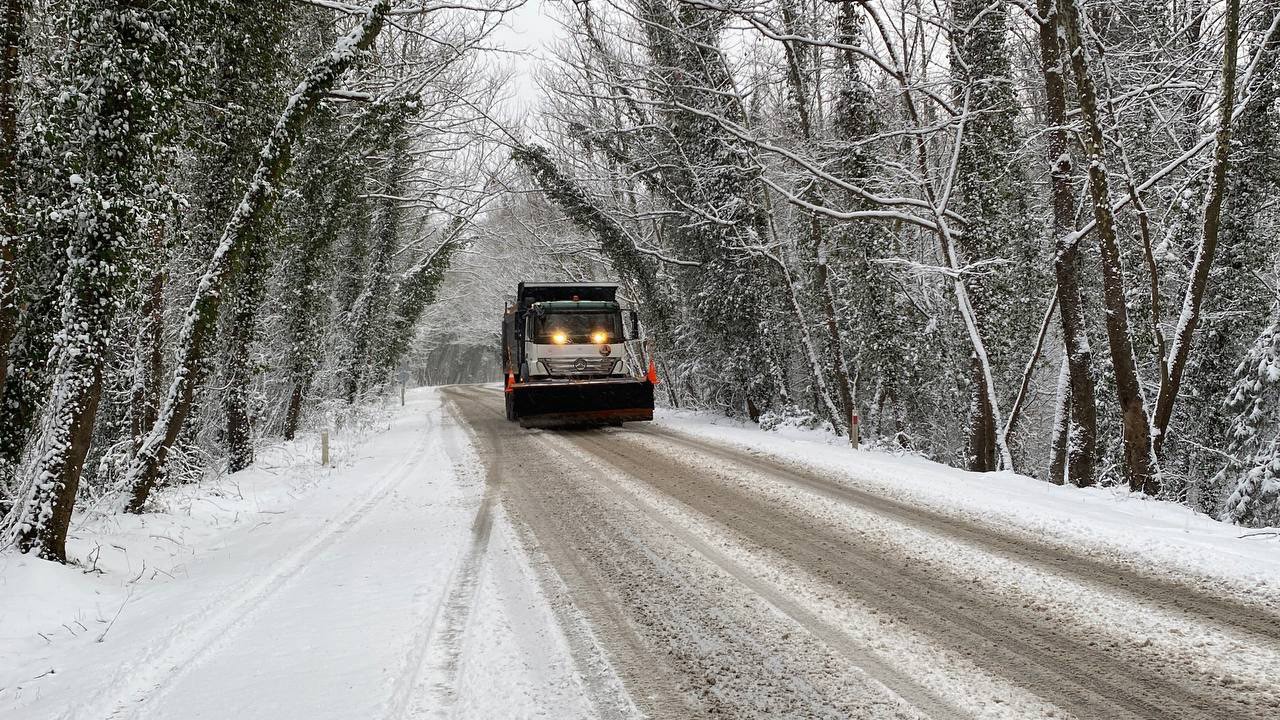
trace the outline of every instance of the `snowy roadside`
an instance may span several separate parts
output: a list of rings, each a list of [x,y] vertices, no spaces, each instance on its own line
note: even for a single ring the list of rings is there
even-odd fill
[[[435,389],[414,390],[377,432],[332,438],[333,468],[319,466],[318,438],[309,437],[265,449],[254,466],[243,472],[165,491],[160,501],[167,511],[140,516],[86,514],[76,518],[68,548],[77,565],[61,566],[8,552],[0,554],[0,717],[46,718],[131,717],[309,717],[586,717],[592,715],[564,639],[506,517],[486,499],[484,479],[465,434],[444,411]]]
[[[655,423],[661,427],[727,444],[803,466],[815,468],[848,485],[944,514],[1010,531],[1087,556],[1097,556],[1150,574],[1173,575],[1186,581],[1230,593],[1259,605],[1280,602],[1280,538],[1222,523],[1176,503],[1154,500],[1116,488],[1078,488],[1057,486],[1015,473],[972,473],[921,458],[848,448],[845,439],[827,433],[787,428],[766,432],[755,426],[706,413],[660,410]]]

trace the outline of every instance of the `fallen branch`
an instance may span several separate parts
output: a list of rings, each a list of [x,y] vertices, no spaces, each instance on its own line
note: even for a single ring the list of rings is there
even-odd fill
[[[106,636],[120,616],[124,608],[130,600],[136,586],[131,585],[128,593],[115,614],[101,634],[95,640],[96,643],[103,643]]]

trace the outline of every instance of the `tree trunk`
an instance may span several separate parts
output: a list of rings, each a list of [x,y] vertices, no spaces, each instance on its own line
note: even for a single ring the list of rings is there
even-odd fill
[[[808,325],[809,319],[799,302],[790,273],[783,259],[773,256],[768,256],[778,267],[787,286],[786,292],[790,307],[793,311],[815,385],[814,387],[822,408],[833,418],[833,425],[840,428],[840,410],[835,404],[827,387],[818,352]]]
[[[969,297],[965,281],[959,275],[961,266],[957,256],[945,213],[945,205],[939,201],[931,185],[925,182],[925,191],[939,230],[937,234],[940,248],[946,265],[957,276],[950,281],[958,310],[965,325],[972,350],[971,380],[975,386],[970,398],[976,406],[971,407],[970,444],[971,458],[986,457],[988,445],[993,448],[989,469],[1014,470],[1013,461],[1001,425],[992,367],[979,327],[978,317]],[[918,136],[915,141],[917,161],[922,177],[927,177],[928,154],[924,139]],[[919,123],[918,114],[913,114]]]
[[[249,368],[249,339],[238,328],[231,331],[228,341],[228,351],[224,357],[226,389],[223,396],[223,407],[226,424],[225,428],[228,457],[228,473],[236,473],[250,466],[253,461],[252,430],[248,405],[249,384],[252,380]],[[239,321],[248,313],[236,313]]]
[[[1092,372],[1092,354],[1078,281],[1078,244],[1060,241],[1069,234],[1060,231],[1055,260],[1055,271],[1060,295],[1060,313],[1070,389],[1068,394],[1071,432],[1066,449],[1067,481],[1082,488],[1095,484],[1095,462],[1097,434],[1096,388]]]
[[[1057,30],[1055,0],[1038,0],[1039,14],[1047,20],[1039,26],[1040,49],[1046,90],[1047,154],[1051,169],[1051,193],[1053,216],[1053,232],[1056,237],[1054,267],[1058,291],[1061,325],[1069,379],[1069,435],[1065,436],[1065,480],[1082,487],[1092,485],[1094,481],[1097,430],[1095,388],[1092,372],[1092,355],[1079,284],[1078,243],[1068,239],[1075,223],[1075,192],[1072,182],[1073,165],[1067,128],[1067,91],[1063,50]]]
[[[977,472],[991,472],[998,469],[996,442],[996,423],[992,410],[992,402],[985,376],[986,371],[976,354],[971,354],[970,381],[971,405],[969,414],[968,451],[969,458],[968,469]]]
[[[361,291],[348,316],[347,322],[350,338],[346,361],[346,400],[349,405],[354,404],[362,391],[366,389],[366,377],[373,373],[377,377],[387,370],[379,351],[394,342],[389,325],[374,326],[386,318],[381,309],[392,302],[392,264],[402,226],[403,209],[398,199],[403,192],[409,150],[407,137],[401,135],[392,140],[386,150],[388,160],[381,186],[382,194],[372,234],[371,258],[363,274]],[[377,341],[388,340],[380,347]]]
[[[1069,362],[1064,355],[1060,368],[1054,419],[1053,433],[1050,446],[1050,459],[1048,471],[1048,479],[1052,484],[1063,485],[1066,481],[1068,448],[1072,426],[1069,408],[1071,404],[1071,391]]]
[[[304,383],[300,380],[295,380],[291,392],[284,425],[283,434],[284,439],[289,441],[295,438],[299,423],[305,390]]]
[[[1103,298],[1106,309],[1106,325],[1122,418],[1126,476],[1131,490],[1154,495],[1159,491],[1159,474],[1152,446],[1148,412],[1140,384],[1128,321],[1123,273],[1114,217],[1111,204],[1104,135],[1097,105],[1097,97],[1088,54],[1083,42],[1083,22],[1077,0],[1056,0],[1058,25],[1066,41],[1078,92],[1081,111],[1085,123],[1084,142],[1089,159],[1089,184],[1097,230],[1100,239],[1103,281]]]
[[[365,386],[365,377],[372,365],[374,340],[378,332],[373,325],[378,307],[387,300],[391,256],[395,249],[395,220],[388,219],[385,206],[370,266],[365,275],[364,288],[354,304],[346,322],[351,335],[350,345],[347,350],[344,395],[348,405],[354,405]]]
[[[20,472],[24,482],[18,501],[4,525],[20,551],[34,553],[43,559],[66,562],[65,541],[79,486],[81,472],[91,441],[102,387],[103,367],[112,337],[112,325],[119,303],[117,295],[122,275],[118,257],[129,237],[137,233],[125,203],[101,202],[99,195],[110,197],[117,188],[107,179],[100,190],[84,187],[77,191],[76,203],[83,217],[68,249],[68,267],[62,283],[62,331],[56,337],[50,357],[53,374],[51,388],[40,417],[35,438]],[[118,105],[101,113],[100,122],[117,116]],[[123,151],[112,156],[119,159],[122,173],[130,162]]]
[[[16,214],[18,185],[17,155],[18,151],[17,134],[19,54],[24,22],[23,0],[0,0],[4,3],[0,11],[0,393],[6,382],[9,363],[9,347],[17,331],[18,320],[16,267],[18,235]]]
[[[970,374],[969,456],[971,470],[990,471],[997,468],[997,434],[1005,444],[1009,426],[997,426],[997,404],[1001,401],[985,378],[994,372],[1000,386],[1011,386],[1015,380],[1006,370],[1014,365],[1009,361],[1029,345],[1029,323],[1023,322],[1025,300],[1032,296],[1026,279],[1034,253],[1026,225],[1028,188],[1016,158],[1018,144],[1015,124],[1018,106],[1008,48],[1009,34],[1005,6],[993,6],[985,0],[954,0],[949,4],[956,24],[950,34],[951,77],[956,98],[963,101],[966,115],[957,135],[951,188],[943,190],[966,222],[964,233],[953,237],[953,254],[965,264],[1000,259],[1008,260],[1010,269],[986,274],[967,274],[957,280],[963,283],[984,350],[975,349]]]
[[[256,332],[258,310],[265,289],[268,251],[265,238],[259,237],[258,242],[250,244],[240,272],[233,280],[229,301],[231,307],[224,330],[225,349],[223,378],[226,386],[222,400],[226,424],[226,438],[229,473],[239,472],[252,464],[254,458],[252,424],[249,406],[251,385],[253,380],[250,352]]]
[[[325,282],[326,270],[333,263],[333,247],[339,235],[347,225],[346,205],[356,200],[354,191],[359,153],[354,151],[331,158],[326,154],[332,144],[345,145],[339,132],[335,112],[323,112],[314,119],[312,127],[315,136],[297,174],[304,179],[299,189],[302,205],[295,217],[299,224],[285,254],[283,305],[288,308],[285,326],[288,351],[287,365],[291,389],[283,430],[285,440],[293,440],[296,436],[310,385],[319,365],[324,327],[331,309],[329,285]]]
[[[961,267],[949,222],[946,204],[952,188],[945,188],[942,197],[928,179],[933,176],[928,143],[923,133],[914,133],[913,144],[916,168],[925,197],[936,224],[936,234],[945,265],[955,276],[950,280],[958,311],[965,325],[975,365],[981,372],[980,382],[984,387],[983,392],[973,394],[970,398],[985,405],[978,414],[989,414],[992,419],[991,426],[995,428],[994,444],[999,468],[1013,470],[1013,460],[1003,434],[992,367],[979,327],[978,316],[970,300],[965,281],[960,274]],[[894,73],[900,98],[907,115],[918,130],[930,124],[914,102],[913,91],[901,66]],[[959,152],[966,118],[962,115],[955,150]],[[895,64],[899,62],[891,47],[887,49]],[[959,154],[952,161],[953,169]]]
[[[165,469],[168,451],[176,441],[192,405],[195,377],[215,327],[224,288],[238,266],[240,257],[278,196],[277,185],[290,165],[293,144],[301,134],[312,112],[341,76],[374,41],[390,8],[390,0],[378,0],[366,12],[362,21],[337,43],[332,51],[316,62],[290,98],[262,150],[258,166],[239,204],[229,221],[193,297],[179,341],[179,359],[163,411],[127,470],[126,481],[132,493],[126,509],[140,514]]]
[[[159,393],[163,381],[164,319],[164,293],[166,282],[166,273],[162,266],[152,274],[140,318],[140,326],[136,337],[134,369],[135,376],[131,397],[131,431],[134,453],[140,448],[144,436],[157,419],[161,399]],[[163,243],[158,243],[158,249],[162,251]],[[157,262],[164,263],[162,254]]]
[[[840,434],[848,425],[850,404],[842,402],[839,408],[832,398],[818,350],[818,344],[812,336],[809,314],[804,311],[790,271],[783,257],[767,254],[767,258],[776,265],[785,284],[790,307],[805,350],[813,386],[815,410],[820,416],[824,410],[836,433]],[[811,219],[810,230],[810,241],[814,250],[819,255],[814,280],[826,321],[825,325],[836,361],[843,367],[843,356],[840,352],[840,337],[835,323],[834,304],[830,297],[827,281],[821,226],[815,214]],[[770,217],[768,228],[775,245],[783,246],[772,218],[772,207],[767,189],[762,189],[766,212]],[[779,377],[779,387],[783,389],[782,403],[788,402],[788,394],[780,377],[783,373],[774,360],[773,374]],[[847,377],[845,373],[844,380],[846,398],[848,392]]]
[[[42,480],[26,498],[24,520],[17,528],[16,544],[20,552],[35,554],[42,559],[65,563],[67,559],[65,546],[84,461],[91,443],[94,422],[101,394],[102,378],[102,363],[83,359],[66,361],[55,378],[55,386],[66,391],[65,399],[45,414],[52,426],[52,432],[40,435],[42,442],[34,448],[39,455],[38,463],[33,470]]]
[[[1238,45],[1240,0],[1227,0],[1225,18],[1225,40],[1222,67],[1222,85],[1214,156],[1210,173],[1211,182],[1205,202],[1201,240],[1192,269],[1168,362],[1169,371],[1167,380],[1160,388],[1153,424],[1154,448],[1158,454],[1166,435],[1173,409],[1194,341],[1195,332],[1200,320],[1202,304],[1208,285],[1219,236],[1221,212],[1230,165],[1231,129],[1234,108]]]
[[[852,437],[852,415],[854,411],[854,399],[851,391],[843,340],[839,328],[834,297],[829,282],[828,250],[821,216],[811,212],[809,220],[809,242],[816,259],[813,277],[813,284],[819,301],[831,354],[831,376],[836,388],[840,406],[839,411],[832,419],[833,426],[844,429]],[[809,49],[803,44],[792,41],[784,43],[789,78],[802,140],[807,145],[814,141],[814,132],[809,113],[810,89],[806,70],[805,53]],[[797,11],[792,0],[781,3],[785,29],[790,34],[797,34]],[[823,205],[822,199],[815,189],[808,200],[815,205]],[[761,191],[767,196],[767,188],[762,186]]]
[[[15,198],[16,186],[11,183],[16,180],[18,95],[19,83],[19,54],[24,26],[24,15],[23,0],[0,0],[4,4],[0,9],[0,180],[4,193],[3,197],[7,201]]]
[[[852,437],[852,416],[855,410],[855,399],[852,392],[843,340],[839,328],[834,297],[830,286],[827,250],[824,240],[819,234],[816,240],[818,247],[817,266],[814,281],[820,293],[820,299],[829,342],[832,348],[831,364],[833,377],[841,407],[842,415],[836,422],[837,427],[843,426]],[[820,220],[815,213],[811,219],[812,223],[820,228]],[[820,233],[819,229],[814,233]]]

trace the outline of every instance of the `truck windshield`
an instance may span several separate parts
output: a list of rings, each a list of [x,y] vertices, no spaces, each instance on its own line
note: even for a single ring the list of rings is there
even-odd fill
[[[557,334],[564,333],[567,343],[580,344],[593,343],[592,335],[599,332],[607,334],[607,343],[617,343],[623,340],[623,331],[620,312],[614,311],[598,311],[596,312],[549,312],[539,315],[530,315],[530,341],[539,344],[553,344]]]

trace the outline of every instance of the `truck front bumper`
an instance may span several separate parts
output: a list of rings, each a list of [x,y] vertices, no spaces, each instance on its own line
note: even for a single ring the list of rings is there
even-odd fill
[[[654,386],[647,381],[625,377],[587,380],[536,380],[511,384],[508,388],[513,418],[524,427],[547,427],[606,424],[630,421],[652,421],[654,401]]]

